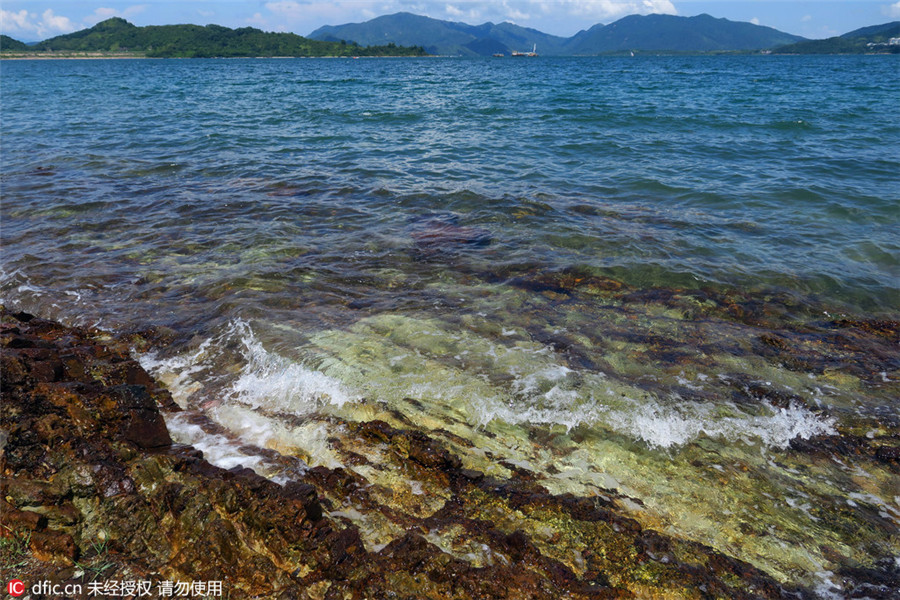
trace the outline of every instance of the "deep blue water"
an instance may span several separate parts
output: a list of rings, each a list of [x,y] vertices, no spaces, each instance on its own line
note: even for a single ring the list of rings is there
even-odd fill
[[[456,261],[588,267],[639,286],[717,284],[751,290],[783,290],[846,310],[880,313],[897,309],[900,271],[900,164],[894,143],[900,134],[900,81],[896,57],[809,57],[719,56],[508,60],[237,60],[5,61],[2,66],[3,224],[5,291],[26,281],[59,290],[131,282],[143,269],[159,270],[170,301],[197,302],[203,290],[174,272],[170,263],[231,265],[221,282],[242,274],[240,252],[285,253],[298,246],[315,255],[302,266],[327,267],[337,281],[366,266],[351,256],[363,252],[378,262],[408,242],[411,223],[428,215],[490,230],[492,252],[453,257]],[[147,285],[103,297],[97,312],[128,321],[136,291],[154,292]],[[204,269],[203,284],[219,279]],[[433,267],[419,277],[438,277]]]
[[[284,477],[253,445],[328,466],[340,464],[347,423],[378,418],[473,444],[463,462],[496,474],[503,460],[532,469],[550,490],[594,496],[614,486],[680,534],[751,562],[783,581],[800,581],[829,598],[854,587],[839,574],[844,565],[895,565],[900,518],[896,469],[871,457],[897,440],[900,355],[895,341],[900,317],[900,56],[777,56],[634,57],[636,58],[4,61],[0,65],[0,242],[0,301],[11,308],[118,333],[148,331],[136,353],[148,370],[169,386],[177,403],[221,425],[215,436],[172,414],[166,419],[176,441],[195,444],[216,465],[245,464],[275,478]],[[795,440],[848,438],[811,451],[793,451]],[[840,449],[864,448],[848,459]]]

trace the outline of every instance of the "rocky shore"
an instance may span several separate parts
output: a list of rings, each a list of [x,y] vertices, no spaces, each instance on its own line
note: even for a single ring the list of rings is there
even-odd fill
[[[393,491],[367,485],[357,473],[345,468],[300,468],[296,479],[280,485],[240,466],[227,470],[210,464],[196,448],[172,443],[164,416],[181,411],[168,393],[129,356],[129,347],[101,332],[70,328],[23,313],[1,311],[2,413],[0,420],[2,488],[2,566],[4,582],[16,577],[28,588],[36,581],[81,585],[82,594],[69,597],[169,597],[162,582],[207,582],[183,597],[350,599],[375,598],[457,599],[478,598],[812,598],[808,590],[783,586],[755,567],[698,543],[677,539],[634,521],[620,507],[629,500],[612,491],[594,498],[552,494],[524,471],[507,464],[512,476],[502,480],[462,467],[460,459],[443,443],[414,428],[401,429],[378,420],[348,425],[359,443],[378,447],[390,467],[426,483],[428,503],[385,502]],[[347,496],[368,512],[406,530],[383,548],[367,544],[357,525],[338,510]],[[150,582],[150,588],[109,587],[111,582]],[[346,448],[344,453],[365,464],[366,457]]]

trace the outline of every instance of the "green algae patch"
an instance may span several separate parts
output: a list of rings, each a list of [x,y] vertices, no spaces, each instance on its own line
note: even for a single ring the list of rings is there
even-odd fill
[[[376,436],[366,423],[381,422],[392,429],[419,433],[439,442],[477,481],[522,479],[539,484],[546,494],[610,500],[609,509],[667,537],[701,545],[750,565],[780,582],[830,587],[842,567],[873,564],[872,556],[891,556],[897,547],[897,517],[891,490],[898,478],[884,458],[890,455],[877,420],[859,411],[858,393],[879,396],[890,391],[847,373],[843,379],[801,370],[783,359],[783,352],[827,352],[804,331],[782,330],[778,341],[743,321],[712,316],[696,323],[679,318],[680,305],[694,298],[664,294],[667,303],[623,306],[615,297],[630,292],[599,280],[596,303],[584,303],[574,275],[570,301],[551,312],[558,320],[529,319],[532,310],[544,315],[551,300],[528,298],[512,289],[499,296],[485,292],[471,311],[443,316],[386,314],[361,317],[347,326],[305,331],[284,322],[269,330],[241,324],[207,349],[208,356],[191,367],[235,374],[205,415],[239,437],[304,461],[309,467],[343,468],[366,493],[353,500],[333,495],[335,515],[358,526],[369,550],[396,542],[412,524],[430,520],[456,498],[453,477],[439,476],[410,457],[407,437]],[[468,543],[455,525],[419,528],[421,534],[457,559],[484,565],[501,558]],[[507,302],[518,295],[520,313],[509,312],[509,320],[484,317],[481,303]],[[583,573],[580,554],[558,555],[559,540],[540,546],[574,573]],[[260,373],[272,373],[269,383],[291,376],[290,389],[253,387]],[[645,566],[627,581],[634,586],[656,572]],[[158,376],[183,383],[171,370],[155,369]],[[231,354],[211,349],[230,346],[245,349]],[[195,391],[181,405],[199,406]],[[538,538],[554,525],[531,531]],[[472,519],[502,519],[499,513]],[[854,463],[838,458],[852,453]],[[277,351],[266,346],[278,339]]]
[[[884,442],[876,428],[867,437],[824,437],[854,444],[856,461],[850,470],[833,459],[850,451],[812,441],[782,447],[706,434],[671,449],[648,446],[604,421],[575,425],[473,418],[471,405],[447,395],[433,400],[429,376],[441,382],[454,377],[471,403],[483,392],[509,408],[527,392],[551,401],[554,388],[577,396],[593,386],[613,386],[615,401],[630,394],[659,401],[654,392],[618,383],[617,378],[577,376],[544,346],[495,331],[493,337],[452,329],[439,321],[404,318],[363,320],[350,332],[327,331],[303,352],[308,365],[273,354],[258,339],[204,344],[187,356],[157,359],[153,369],[176,391],[174,398],[129,361],[83,337],[74,353],[64,349],[79,335],[45,322],[6,315],[2,358],[12,389],[3,410],[3,427],[10,432],[4,452],[4,496],[16,535],[37,536],[31,560],[37,573],[57,574],[90,553],[91,540],[107,543],[110,577],[155,573],[171,578],[224,578],[237,592],[275,598],[291,589],[307,598],[390,593],[399,587],[422,598],[503,598],[512,590],[537,598],[717,598],[804,596],[823,581],[808,578],[810,572],[881,573],[869,557],[887,554],[897,545],[895,508],[884,500],[896,478],[878,457]],[[749,408],[723,403],[710,416],[721,421],[787,415],[791,405]],[[229,373],[214,396],[191,377],[209,371]],[[242,382],[249,366],[292,385],[289,392],[260,386],[259,371]],[[453,352],[478,365],[483,375],[473,385]],[[429,365],[429,372],[410,372],[404,352]],[[159,431],[159,406],[168,411],[166,437]],[[47,352],[36,360],[31,351],[39,342]],[[199,543],[210,550],[200,555],[191,552]],[[56,380],[80,377],[78,386]],[[33,321],[37,333],[21,333]],[[353,382],[374,384],[360,391]]]

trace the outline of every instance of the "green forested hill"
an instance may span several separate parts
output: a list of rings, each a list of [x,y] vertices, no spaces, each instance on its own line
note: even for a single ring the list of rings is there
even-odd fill
[[[11,51],[27,51],[30,47],[23,42],[14,39],[6,35],[0,35],[0,51],[4,50]]]
[[[402,45],[423,46],[431,54],[471,56],[489,56],[496,52],[508,53],[514,50],[531,50],[535,44],[542,55],[564,54],[563,47],[567,39],[509,23],[472,25],[466,23],[445,21],[409,13],[402,12],[396,14],[380,16],[363,23],[353,23],[337,26],[323,26],[309,34],[309,38],[326,41],[352,40],[362,44],[381,44],[392,42]]]
[[[838,36],[821,40],[809,40],[778,48],[777,52],[781,53],[802,54],[860,54],[869,52],[892,53],[896,54],[900,53],[900,45],[889,45],[890,39],[900,37],[900,20],[889,23],[866,27]]]
[[[26,48],[41,52],[133,52],[152,57],[228,57],[305,56],[416,56],[425,54],[424,49],[399,47],[393,44],[363,47],[348,43],[316,41],[291,33],[268,33],[250,27],[235,29],[214,25],[173,25],[138,27],[121,18],[111,18],[88,29],[52,38]]]

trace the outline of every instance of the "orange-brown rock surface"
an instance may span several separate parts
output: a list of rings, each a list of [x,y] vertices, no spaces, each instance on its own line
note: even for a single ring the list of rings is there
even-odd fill
[[[159,597],[161,581],[221,581],[224,598],[573,598],[772,598],[809,596],[803,589],[786,590],[758,569],[697,543],[682,541],[645,528],[617,511],[610,499],[553,495],[522,473],[502,481],[462,467],[459,459],[439,442],[418,431],[396,429],[378,420],[354,426],[356,436],[389,449],[395,468],[413,470],[418,478],[445,489],[444,507],[421,520],[393,514],[347,470],[317,467],[282,486],[240,467],[228,471],[208,463],[197,449],[172,443],[162,415],[179,410],[166,390],[157,385],[120,344],[96,331],[72,329],[28,315],[2,312],[2,396],[0,473],[2,477],[2,562],[4,579],[82,584],[82,597],[106,597],[88,593],[88,582],[144,580],[154,582],[148,597]],[[360,505],[405,525],[406,533],[382,548],[368,548],[355,525],[328,512],[336,500],[352,494]],[[445,551],[433,536],[453,534],[446,546],[471,545],[480,549],[479,561]]]

